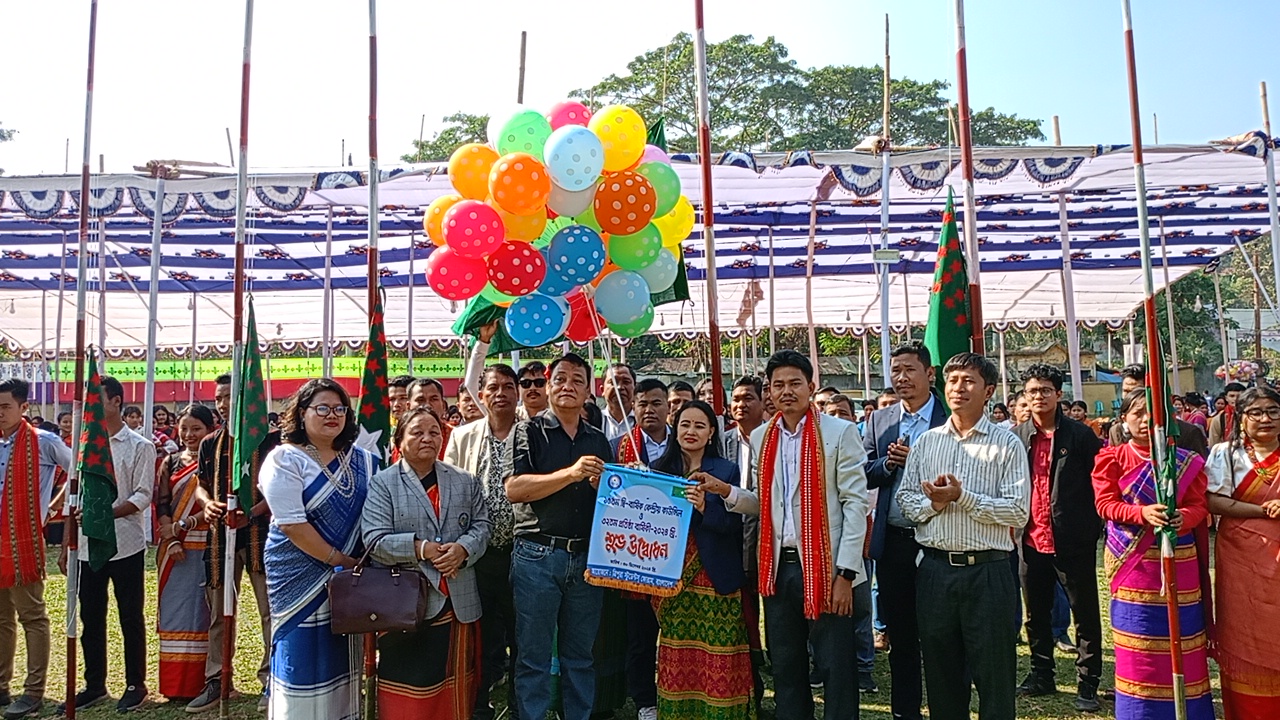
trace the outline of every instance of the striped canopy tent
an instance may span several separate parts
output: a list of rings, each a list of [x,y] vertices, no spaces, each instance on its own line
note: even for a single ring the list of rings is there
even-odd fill
[[[718,289],[726,332],[809,324],[858,333],[879,331],[879,285],[871,254],[879,246],[881,159],[865,152],[799,152],[783,154],[724,153],[714,167]],[[1122,325],[1143,299],[1131,153],[1128,145],[975,148],[977,215],[984,319],[991,325],[1062,323],[1070,300],[1080,323]],[[325,341],[359,347],[368,336],[366,298],[367,174],[349,169],[252,173],[246,270],[264,341],[316,349]],[[1269,226],[1264,155],[1277,141],[1256,131],[1211,144],[1146,147],[1157,283],[1163,286],[1162,258],[1171,281],[1264,234]],[[78,176],[0,177],[0,342],[27,358],[73,349]],[[165,225],[160,264],[159,345],[185,354],[193,342],[200,354],[230,351],[235,177],[168,180],[161,208]],[[147,301],[155,179],[132,175],[95,175],[91,180],[89,334],[96,337],[105,307],[105,350],[112,355],[144,355],[149,317]],[[385,169],[380,187],[380,253],[389,343],[396,348],[454,341],[450,328],[462,309],[426,288],[421,272],[434,245],[422,234],[422,210],[435,198],[452,191],[444,166],[436,164]],[[962,187],[958,150],[945,148],[892,154],[889,245],[902,253],[891,269],[890,316],[893,329],[924,322],[947,186]],[[696,233],[683,243],[692,300],[659,307],[652,331],[666,336],[705,334],[705,252]],[[701,197],[697,156],[673,157],[688,198]],[[1064,237],[1068,243],[1075,298],[1063,297]],[[324,304],[326,283],[333,290],[328,332]],[[1066,199],[1065,233],[1060,219],[1059,198]]]

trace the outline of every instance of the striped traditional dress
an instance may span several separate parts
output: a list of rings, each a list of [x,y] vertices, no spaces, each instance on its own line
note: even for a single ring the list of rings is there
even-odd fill
[[[169,698],[195,698],[205,686],[205,665],[208,648],[210,613],[203,586],[205,576],[204,555],[206,551],[208,530],[193,529],[160,544],[157,554],[158,574],[158,611],[157,626],[160,645],[159,692]],[[193,462],[172,471],[170,476],[173,519],[178,520],[192,515],[196,509],[196,491],[198,487],[198,462]],[[181,559],[174,554],[179,550],[183,553]]]

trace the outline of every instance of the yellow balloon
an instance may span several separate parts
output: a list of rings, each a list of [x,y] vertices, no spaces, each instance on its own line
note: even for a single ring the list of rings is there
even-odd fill
[[[436,246],[443,246],[445,243],[442,231],[442,225],[444,214],[456,204],[465,198],[456,194],[450,194],[439,197],[430,204],[424,213],[423,222],[425,232]]]
[[[678,200],[673,210],[666,215],[651,220],[661,233],[664,247],[675,248],[679,246],[681,242],[689,236],[693,229],[695,222],[695,211],[687,197],[681,195]]]
[[[528,215],[517,215],[506,211],[490,196],[486,202],[497,211],[503,222],[506,232],[506,240],[530,242],[539,238],[545,229],[548,221],[545,212],[538,212]]]
[[[644,152],[647,140],[647,131],[644,121],[636,111],[625,105],[612,105],[602,108],[591,116],[588,127],[601,141],[604,151],[603,169],[607,172],[617,172],[628,168],[637,163]]]
[[[475,143],[461,145],[453,154],[448,162],[448,173],[453,186],[464,198],[484,201],[489,193],[489,175],[492,167],[499,157],[497,151],[486,145]]]

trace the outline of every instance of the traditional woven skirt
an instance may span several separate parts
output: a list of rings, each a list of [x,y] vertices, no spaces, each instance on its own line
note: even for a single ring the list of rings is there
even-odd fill
[[[653,600],[660,628],[658,683],[658,716],[664,720],[752,720],[756,716],[749,640],[740,591],[726,596],[717,593],[700,562],[695,543],[689,542],[687,551],[684,588],[677,596]]]
[[[360,682],[362,662],[361,636],[345,636],[333,634],[330,623],[330,606],[326,591],[298,613],[305,618],[291,627],[280,628],[273,636],[268,717],[272,720],[315,720],[321,718],[336,720],[354,720],[360,716]]]
[[[378,695],[378,720],[469,720],[476,702],[480,675],[480,635],[477,623],[462,623],[457,620],[449,604],[442,612],[413,632],[384,634],[379,638]]]
[[[205,684],[205,667],[208,648],[210,613],[204,590],[205,565],[203,543],[186,543],[184,559],[177,561],[167,557],[160,560],[157,626],[160,650],[159,663],[159,693],[170,699],[190,699],[200,694]]]

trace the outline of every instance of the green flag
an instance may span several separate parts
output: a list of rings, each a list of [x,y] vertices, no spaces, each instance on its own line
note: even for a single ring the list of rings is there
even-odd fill
[[[966,263],[959,239],[954,210],[952,193],[948,188],[948,196],[943,215],[943,222],[939,237],[934,283],[931,290],[925,342],[935,366],[941,367],[954,355],[971,350],[972,332]],[[938,373],[938,386],[941,391],[946,380]]]
[[[114,503],[118,496],[109,436],[104,423],[104,400],[98,366],[91,348],[85,360],[90,372],[86,385],[81,426],[78,471],[81,488],[81,524],[84,534],[89,540],[88,554],[90,567],[96,571],[102,569],[117,552],[114,517]]]
[[[374,305],[361,388],[359,411],[359,435],[357,444],[373,453],[385,466],[388,461],[388,449],[391,433],[391,413],[388,388],[388,365],[382,301],[380,296]]]
[[[1147,406],[1151,412],[1151,443],[1157,442],[1157,432],[1163,436],[1164,463],[1156,462],[1157,455],[1154,451],[1151,458],[1156,482],[1156,502],[1167,506],[1170,517],[1176,509],[1179,468],[1177,453],[1177,443],[1180,433],[1177,417],[1167,385],[1168,377],[1165,373],[1164,349],[1158,336],[1147,338],[1148,368],[1148,383],[1146,387]],[[1162,398],[1154,398],[1150,379],[1158,377],[1164,380]],[[1166,536],[1171,543],[1176,543],[1177,529],[1167,526],[1157,530],[1157,536]],[[1163,406],[1163,424],[1158,429],[1154,424],[1155,415],[1153,403],[1159,401]]]
[[[236,493],[240,509],[247,513],[254,504],[252,475],[255,454],[270,432],[267,404],[253,301],[251,295],[248,299],[248,329],[242,359],[234,413],[233,434],[234,440],[232,489]]]

